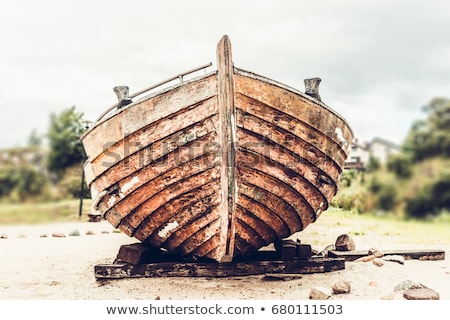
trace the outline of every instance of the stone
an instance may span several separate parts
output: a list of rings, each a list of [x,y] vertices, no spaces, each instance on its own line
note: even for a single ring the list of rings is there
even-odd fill
[[[55,232],[53,234],[52,232],[52,237],[61,238],[65,237],[67,236],[63,233]]]
[[[405,260],[403,256],[399,255],[387,255],[381,258],[385,261],[387,261],[396,262],[400,264],[404,264]]]
[[[375,259],[375,256],[371,255],[370,256],[366,256],[359,258],[353,261],[356,262],[367,262],[371,261]]]
[[[339,251],[354,251],[355,249],[355,243],[353,239],[350,235],[346,234],[341,234],[337,239],[335,243],[336,250]]]
[[[102,229],[101,234],[109,234],[109,231],[105,230],[103,230]]]
[[[407,300],[440,300],[440,298],[439,293],[431,289],[427,288],[417,288],[413,289],[409,289],[404,292],[403,295]]]
[[[43,238],[47,238],[47,234],[42,234],[38,237]]]
[[[80,236],[80,233],[78,229],[74,229],[76,230],[71,230],[73,231],[69,232],[69,236]]]
[[[26,235],[22,233],[18,235],[19,240],[20,239],[27,238],[27,235]]]
[[[317,254],[318,256],[327,257],[328,257],[329,252],[332,251],[336,250],[336,248],[334,244],[331,244],[327,246],[321,251]]]
[[[370,248],[368,251],[368,255],[373,255],[377,258],[380,258],[384,256],[384,253],[379,250],[376,248]]]
[[[335,283],[334,283],[332,287],[333,294],[345,294],[350,293],[351,289],[351,285],[349,281],[340,281]]]
[[[326,300],[330,298],[332,294],[330,290],[327,288],[319,286],[316,286],[311,289],[309,297],[312,300]]]
[[[1,234],[0,237],[0,239],[8,239],[8,235],[6,234]]]
[[[383,260],[380,258],[376,258],[373,260],[373,264],[379,267],[382,267],[384,264],[384,260]]]
[[[95,235],[95,233],[93,231],[89,230],[84,234],[89,235]]]
[[[88,218],[89,222],[100,222],[102,219],[102,215],[100,214],[95,213],[93,214],[88,214]]]
[[[379,286],[378,285],[376,281],[370,281],[368,284],[368,286],[375,287]]]
[[[417,289],[428,288],[422,284],[421,283],[410,280],[405,280],[397,285],[394,289],[394,292],[401,291],[403,291],[411,289]]]

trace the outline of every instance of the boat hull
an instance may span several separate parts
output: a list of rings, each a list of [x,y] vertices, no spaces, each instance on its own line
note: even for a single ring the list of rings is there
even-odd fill
[[[230,40],[225,36],[218,44],[218,70],[142,99],[116,111],[113,115],[95,124],[82,138],[88,159],[85,165],[85,172],[94,200],[94,207],[115,227],[149,245],[185,255],[212,259],[218,261],[231,261],[234,257],[253,253],[263,247],[303,230],[325,211],[337,191],[339,179],[352,137],[351,129],[342,117],[318,100],[269,79],[236,68],[232,65]]]

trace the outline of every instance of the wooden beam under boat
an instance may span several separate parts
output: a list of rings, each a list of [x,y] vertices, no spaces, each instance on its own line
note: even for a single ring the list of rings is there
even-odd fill
[[[432,249],[424,250],[426,249],[412,250],[401,250],[383,250],[383,256],[394,255],[402,256],[405,260],[414,259],[425,261],[434,260],[445,260],[445,251],[438,249]],[[335,258],[342,258],[348,261],[353,261],[360,258],[368,256],[368,252],[363,250],[351,251],[338,251],[334,250],[329,252],[327,256]]]

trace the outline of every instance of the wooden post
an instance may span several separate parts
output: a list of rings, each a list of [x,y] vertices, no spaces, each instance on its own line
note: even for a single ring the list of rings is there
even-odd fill
[[[224,252],[220,260],[222,262],[229,262],[233,260],[235,229],[234,223],[235,217],[235,209],[237,197],[237,184],[235,176],[236,138],[236,131],[234,91],[234,72],[232,58],[231,45],[229,37],[225,35],[220,41],[217,47],[218,81],[218,92],[221,144],[222,148],[221,187],[222,196],[221,211],[222,226],[221,227],[221,235],[222,239],[226,239],[225,244]]]
[[[84,195],[84,191],[85,175],[84,168],[82,168],[81,186],[81,192],[79,206],[79,215],[78,213],[79,218],[80,220],[82,215],[83,199]]]

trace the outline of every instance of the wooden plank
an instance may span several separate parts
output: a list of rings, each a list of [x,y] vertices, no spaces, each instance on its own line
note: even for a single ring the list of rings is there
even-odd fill
[[[433,249],[428,250],[383,250],[384,255],[402,255],[405,259],[432,260],[445,260],[445,251],[441,250]],[[336,258],[342,258],[348,261],[353,261],[357,259],[368,255],[368,252],[364,250],[359,250],[357,251],[329,251],[328,256]]]
[[[333,147],[342,159],[342,165],[346,155],[346,150],[352,139],[352,132],[345,120],[332,110],[321,103],[313,102],[309,99],[295,92],[288,90],[278,85],[274,85],[269,82],[262,79],[257,79],[250,74],[243,75],[241,72],[237,72],[235,77],[236,79],[236,91],[249,98],[253,99],[293,117],[305,123],[311,128],[315,128],[321,135],[325,134],[329,140],[333,142],[335,146]],[[338,136],[335,129],[338,128],[342,134]],[[345,147],[342,146],[342,140],[345,140]]]
[[[237,183],[235,177],[236,137],[235,106],[234,70],[233,67],[231,43],[229,37],[224,35],[217,45],[218,86],[218,92],[220,135],[221,137],[220,142],[222,154],[221,169],[221,194],[222,198],[221,213],[222,224],[220,228],[221,232],[221,238],[224,239],[224,247],[220,248],[221,252],[218,256],[218,261],[225,262],[229,262],[233,259],[234,253],[235,222],[237,189]]]
[[[341,258],[314,258],[306,260],[282,261],[248,261],[219,263],[215,262],[160,262],[134,265],[126,263],[102,264],[94,266],[95,276],[97,280],[106,279],[137,278],[150,277],[224,277],[241,276],[265,274],[303,274],[324,273],[336,271],[345,269],[345,260]]]
[[[99,123],[83,136],[83,142],[88,158],[91,161],[104,152],[105,143],[113,144],[121,141],[125,136],[150,124],[170,116],[182,110],[215,96],[216,92],[215,75],[206,75],[205,77],[193,82],[186,83],[175,88],[168,93],[164,94],[159,94],[148,99],[144,99],[132,106],[125,108],[107,120],[103,120]],[[135,125],[127,123],[124,127],[124,119],[127,119],[138,111],[142,116]]]
[[[292,274],[284,273],[286,274],[274,273],[268,273],[264,276],[263,280],[268,281],[287,281],[300,279],[302,278],[302,274]]]

